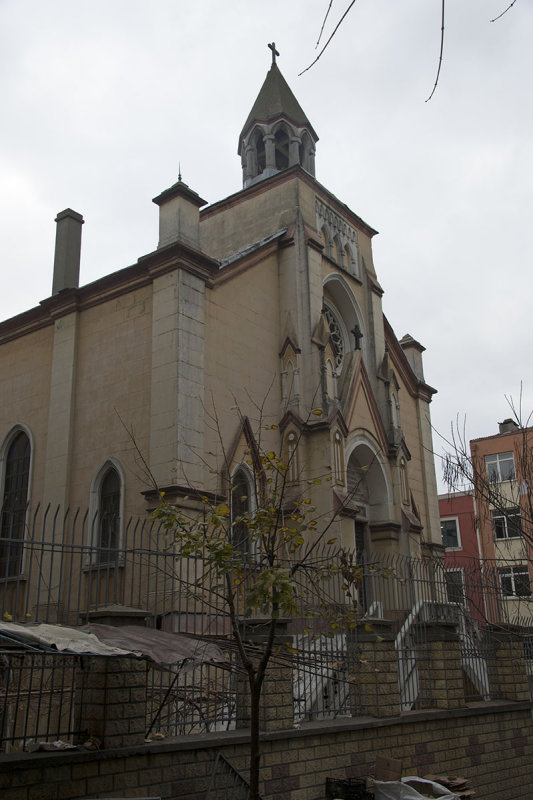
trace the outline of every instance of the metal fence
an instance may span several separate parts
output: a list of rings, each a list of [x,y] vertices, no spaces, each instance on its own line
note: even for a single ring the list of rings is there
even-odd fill
[[[44,742],[83,740],[88,733],[80,728],[78,713],[83,699],[84,683],[84,673],[80,663],[80,657],[54,652],[46,653],[27,646],[8,645],[0,638],[0,752],[26,749]]]
[[[495,625],[521,624],[528,670],[532,664],[533,606],[530,596],[508,598],[502,589],[501,568],[493,562],[462,564],[459,581],[456,568],[448,569],[441,558],[420,559],[359,553],[356,558],[362,574],[357,587],[357,628],[347,630],[329,625],[347,605],[342,573],[334,571],[317,594],[310,578],[288,627],[289,646],[275,653],[274,665],[292,672],[294,723],[371,713],[383,689],[382,665],[373,666],[360,657],[365,635],[371,635],[379,619],[387,620],[390,647],[396,658],[401,712],[434,705],[434,683],[430,674],[431,626],[438,622],[448,626],[459,636],[464,696],[468,703],[500,697],[495,663],[496,653],[491,632]],[[92,543],[88,514],[45,508],[32,513],[24,542],[0,538],[1,563],[13,564],[11,549],[15,547],[20,570],[0,578],[0,617],[20,623],[41,622],[79,625],[89,621],[94,614],[113,605],[136,609],[150,627],[212,638],[227,647],[228,666],[201,665],[192,670],[148,670],[146,712],[147,734],[178,735],[226,730],[246,724],[238,698],[243,679],[232,643],[229,619],[221,598],[196,584],[201,575],[202,561],[194,558],[178,558],[165,531],[150,519],[129,519],[123,523],[118,548],[102,550]],[[76,728],[75,709],[81,685],[73,657],[24,653],[0,646],[0,726],[0,741],[26,741],[30,738],[83,735]],[[324,547],[314,555],[322,562],[336,563],[339,554],[334,547]],[[53,704],[56,697],[62,697],[60,714]]]

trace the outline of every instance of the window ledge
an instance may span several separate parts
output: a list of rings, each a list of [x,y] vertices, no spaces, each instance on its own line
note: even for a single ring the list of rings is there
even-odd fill
[[[0,583],[4,584],[7,583],[16,583],[22,581],[27,581],[27,576],[23,573],[13,576],[7,576],[0,577]]]
[[[86,573],[93,572],[107,572],[115,567],[119,568],[123,568],[125,565],[123,558],[119,560],[112,562],[100,562],[96,563],[86,564],[82,566],[82,571]]]

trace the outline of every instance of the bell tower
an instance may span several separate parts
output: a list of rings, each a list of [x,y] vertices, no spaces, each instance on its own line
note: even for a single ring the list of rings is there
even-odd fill
[[[240,135],[238,152],[241,157],[243,173],[243,187],[245,188],[289,167],[299,164],[314,177],[315,173],[315,147],[318,137],[279,69],[276,60],[279,55],[274,43],[268,45],[272,52],[272,64]]]

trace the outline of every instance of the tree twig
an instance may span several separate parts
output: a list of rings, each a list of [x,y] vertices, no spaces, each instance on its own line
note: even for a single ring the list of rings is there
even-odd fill
[[[332,6],[333,0],[330,0],[328,8],[323,21],[322,24],[317,42],[315,46],[315,50],[318,47],[323,33],[326,22],[330,12]]]
[[[502,17],[515,5],[516,1],[517,0],[512,0],[512,1],[508,7],[496,17],[495,18],[490,20],[491,23],[496,21],[500,19]]]
[[[433,96],[436,90],[438,84],[442,63],[443,58],[444,40],[444,33],[445,25],[444,27],[445,15],[445,0],[442,0],[441,11],[442,9],[441,20],[441,31],[440,50],[438,67],[434,85],[429,97],[425,100],[426,104]]]
[[[328,46],[342,23],[353,6],[357,0],[352,0],[350,4],[340,19],[326,43],[312,63],[299,74],[299,76],[303,75],[306,72],[318,61]]]

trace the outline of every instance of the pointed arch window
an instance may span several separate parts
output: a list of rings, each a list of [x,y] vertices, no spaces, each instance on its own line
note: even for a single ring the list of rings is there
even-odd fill
[[[331,306],[324,303],[323,309],[323,313],[327,321],[335,348],[335,367],[338,374],[340,374],[345,350],[345,344],[346,336],[339,318]]]
[[[289,149],[290,141],[287,129],[282,125],[277,130],[274,137],[275,147],[275,155],[276,169],[281,170],[287,168],[289,165]]]
[[[344,454],[343,439],[339,431],[335,431],[334,444],[333,448],[334,452],[334,480],[338,483],[344,483]]]
[[[264,140],[262,132],[259,129],[255,135],[256,168],[254,178],[257,174],[261,174],[265,170],[266,166],[266,154]]]
[[[113,462],[106,462],[93,481],[91,493],[92,543],[92,564],[116,564],[119,558],[121,539],[121,524],[123,505],[123,477],[117,464]]]
[[[409,485],[408,478],[407,465],[405,459],[402,457],[399,464],[400,470],[400,478],[401,498],[403,504],[409,504]]]
[[[295,432],[291,431],[287,436],[286,456],[287,462],[287,478],[289,482],[293,483],[298,481],[300,471],[298,457],[298,438]]]
[[[246,471],[241,466],[234,473],[231,484],[231,543],[243,553],[247,553],[251,551],[249,533],[246,521],[246,517],[253,507],[252,483]]]
[[[24,431],[19,431],[11,442],[6,452],[2,506],[0,524],[0,578],[13,577],[21,573],[22,566],[22,560],[28,493],[31,450],[30,440]]]

